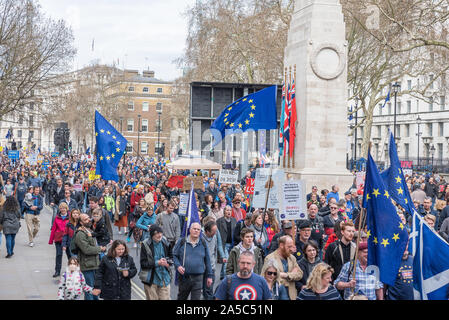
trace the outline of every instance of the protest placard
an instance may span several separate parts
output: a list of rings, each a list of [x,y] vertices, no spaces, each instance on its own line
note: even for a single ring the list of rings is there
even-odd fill
[[[281,200],[282,204],[282,210],[280,213],[280,220],[292,220],[307,219],[306,209],[306,202],[304,190],[304,181],[300,180],[290,180],[282,183],[282,188],[279,188],[279,196]]]
[[[253,207],[258,208],[265,208],[266,198],[269,187],[269,183],[270,171],[272,169],[266,168],[257,168],[256,173],[254,187]],[[285,175],[283,169],[273,169],[272,172],[271,183],[271,187],[268,200],[267,208],[277,209],[281,208],[279,206],[278,190],[281,188],[282,184],[285,180]]]
[[[219,175],[219,183],[232,184],[237,184],[238,182],[238,176],[239,172],[236,170],[231,170],[221,169]]]
[[[180,199],[179,205],[179,209],[178,211],[179,215],[184,216],[185,216],[187,212],[187,208],[189,200],[189,193],[181,193],[179,196],[179,201]]]

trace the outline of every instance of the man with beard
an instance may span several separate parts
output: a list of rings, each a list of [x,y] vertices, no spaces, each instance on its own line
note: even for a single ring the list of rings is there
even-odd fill
[[[96,270],[97,270],[100,264],[99,254],[106,251],[106,247],[100,247],[96,245],[96,240],[92,235],[93,231],[91,229],[92,225],[91,218],[86,214],[80,214],[80,225],[81,225],[74,235],[74,239],[80,264],[80,269],[85,278],[86,284],[92,287],[94,286]],[[98,300],[98,297],[85,293],[85,300]]]
[[[301,280],[303,273],[299,267],[297,261],[295,257],[292,253],[296,252],[294,242],[290,235],[285,235],[279,238],[279,248],[275,251],[266,257],[264,263],[266,263],[270,260],[274,260],[274,263],[280,271],[280,283],[287,288],[290,300],[296,300],[297,294],[297,290],[294,282]]]
[[[216,300],[267,300],[271,299],[271,292],[268,287],[266,280],[261,276],[252,271],[256,262],[254,255],[251,251],[246,251],[241,253],[238,259],[239,271],[231,275],[226,276],[218,286],[215,296]]]

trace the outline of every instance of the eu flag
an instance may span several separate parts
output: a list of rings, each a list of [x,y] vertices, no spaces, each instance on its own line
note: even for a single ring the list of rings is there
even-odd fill
[[[181,235],[182,238],[187,236],[190,234],[190,230],[191,224],[195,223],[201,223],[199,216],[198,208],[196,203],[196,199],[194,194],[194,190],[193,183],[192,184],[189,198],[189,202],[187,212],[185,219],[185,221]]]
[[[227,135],[239,132],[244,132],[250,129],[256,130],[263,129],[267,129],[268,130],[277,128],[276,103],[277,86],[271,86],[264,89],[246,96],[238,100],[227,106],[224,110],[213,123],[210,129],[214,138],[213,147],[217,145]]]
[[[389,151],[390,163],[390,167],[381,173],[382,178],[392,199],[403,208],[404,208],[406,212],[412,215],[415,210],[413,203],[411,199],[409,191],[403,174],[397,152],[393,134],[390,131],[390,142]]]
[[[126,149],[127,141],[98,111],[95,111],[95,124],[96,146],[96,155],[97,159],[96,166],[96,175],[101,175],[102,179],[118,181],[117,167]]]
[[[401,260],[408,240],[408,233],[399,216],[396,212],[396,209],[391,200],[389,193],[380,176],[376,165],[369,152],[368,157],[364,193],[363,206],[366,210],[367,218],[368,252],[368,265],[374,265],[378,267],[381,282],[393,286],[400,267]]]

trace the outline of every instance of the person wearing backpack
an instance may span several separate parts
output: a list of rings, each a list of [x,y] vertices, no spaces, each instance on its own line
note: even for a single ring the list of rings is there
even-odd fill
[[[100,264],[99,254],[106,251],[106,247],[101,247],[96,245],[96,240],[92,235],[93,231],[91,229],[92,223],[90,217],[86,214],[80,214],[80,223],[81,225],[75,233],[73,243],[70,248],[71,252],[78,255],[80,264],[80,269],[85,277],[87,285],[94,287],[95,276]],[[85,293],[85,300],[98,300],[98,297]]]
[[[173,255],[170,243],[163,235],[163,231],[158,225],[152,225],[149,230],[150,237],[143,241],[141,248],[140,262],[141,270],[139,273],[139,277],[144,285],[144,289],[147,300],[170,300],[170,285],[172,276],[170,266],[173,265]]]
[[[63,273],[60,279],[58,287],[58,300],[80,300],[82,292],[89,294],[93,293],[92,292],[93,288],[86,284],[85,278],[80,270],[78,261],[76,257],[71,257],[68,261],[68,267],[66,268],[66,272]]]
[[[190,293],[191,297],[191,300],[200,300],[203,286],[203,278],[206,277],[206,286],[209,287],[212,285],[214,275],[212,271],[209,250],[205,240],[200,235],[201,229],[201,225],[195,222],[190,225],[190,233],[189,235],[178,240],[173,250],[174,264],[177,272],[179,283],[179,290],[177,300],[187,300]]]

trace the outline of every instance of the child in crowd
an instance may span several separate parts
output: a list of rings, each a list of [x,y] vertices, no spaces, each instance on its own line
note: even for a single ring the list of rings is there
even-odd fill
[[[92,293],[93,288],[87,285],[84,277],[80,270],[78,259],[72,256],[68,261],[68,266],[65,271],[62,275],[59,282],[58,297],[59,300],[81,300],[82,292],[88,293]]]
[[[105,219],[103,216],[103,210],[100,208],[98,208],[93,211],[92,216],[92,236],[96,238],[97,242],[98,245],[106,247],[110,244],[111,240],[106,224]],[[103,251],[101,254],[100,252],[100,259],[102,259],[104,255]]]

